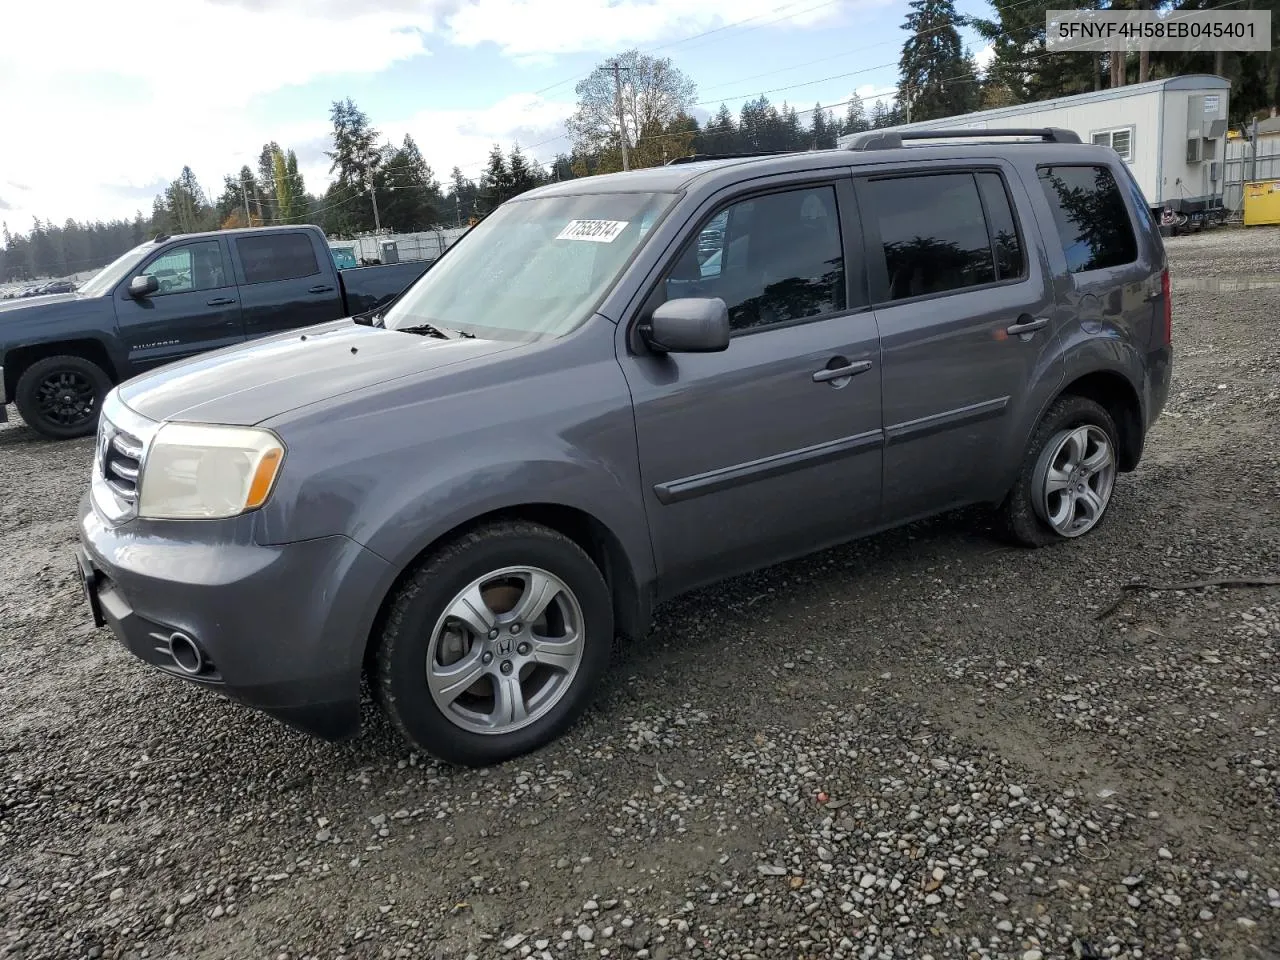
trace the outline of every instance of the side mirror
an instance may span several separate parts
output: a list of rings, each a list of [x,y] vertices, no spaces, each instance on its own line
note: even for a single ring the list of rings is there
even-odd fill
[[[678,352],[689,353],[718,352],[727,349],[730,339],[730,326],[727,306],[721,298],[682,298],[667,301],[656,308],[649,323],[640,330],[646,345],[658,353]]]
[[[159,279],[153,275],[140,275],[132,278],[128,290],[129,295],[135,299],[148,296],[158,291],[160,287]]]

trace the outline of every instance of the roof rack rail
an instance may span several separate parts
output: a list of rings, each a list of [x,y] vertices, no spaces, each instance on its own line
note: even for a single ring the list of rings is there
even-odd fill
[[[869,131],[856,135],[846,149],[859,151],[900,148],[909,140],[944,139],[978,139],[1004,137],[1033,137],[1046,142],[1059,143],[1082,143],[1078,133],[1063,128],[1047,127],[1046,128],[946,129],[902,131]]]
[[[796,151],[755,151],[751,152],[734,152],[718,154],[696,154],[674,158],[667,161],[665,165],[669,165],[700,162],[712,160],[778,156]]]

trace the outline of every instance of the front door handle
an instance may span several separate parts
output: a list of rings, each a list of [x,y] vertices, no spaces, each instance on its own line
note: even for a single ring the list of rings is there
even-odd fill
[[[812,382],[819,383],[845,379],[870,370],[873,364],[871,360],[863,360],[832,368],[825,368],[812,373]]]
[[[207,301],[207,305],[212,306],[218,306],[234,304],[236,300],[232,298],[215,298]]]
[[[318,285],[311,287],[308,291],[309,293],[316,294],[330,292],[334,290],[333,286],[323,285]]]
[[[1033,333],[1047,326],[1049,322],[1047,318],[1042,317],[1032,318],[1024,314],[1013,324],[1006,328],[1007,334],[1013,336]]]

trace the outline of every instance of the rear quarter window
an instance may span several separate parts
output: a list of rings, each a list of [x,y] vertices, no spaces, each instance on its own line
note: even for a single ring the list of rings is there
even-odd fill
[[[1039,181],[1051,209],[1070,272],[1078,273],[1130,264],[1137,260],[1137,242],[1132,222],[1120,188],[1110,170],[1106,166],[1083,165],[1065,165],[1038,168]]]
[[[309,277],[321,272],[310,237],[305,234],[272,234],[267,236],[237,238],[235,242],[243,267],[246,284],[251,284]]]

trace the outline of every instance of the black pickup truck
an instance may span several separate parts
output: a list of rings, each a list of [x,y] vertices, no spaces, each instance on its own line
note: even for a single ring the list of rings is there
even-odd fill
[[[112,386],[147,370],[198,354],[286,330],[367,313],[397,297],[431,266],[427,260],[339,270],[322,231],[313,225],[240,229],[156,238],[125,253],[72,293],[0,302],[0,423],[7,419],[6,403],[14,402],[26,423],[48,438],[65,439],[94,433],[102,398]]]

